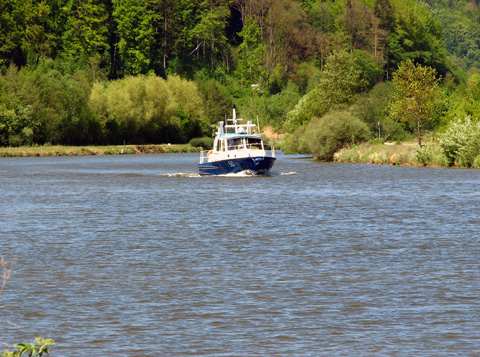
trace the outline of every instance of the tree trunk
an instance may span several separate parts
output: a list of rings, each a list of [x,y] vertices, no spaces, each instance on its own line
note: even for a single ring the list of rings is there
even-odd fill
[[[418,139],[418,143],[419,147],[422,147],[421,136],[421,128],[420,121],[421,123],[420,119],[417,119],[417,125]]]
[[[167,10],[165,10],[164,15],[164,32],[163,51],[163,63],[164,71],[166,74],[167,64]]]

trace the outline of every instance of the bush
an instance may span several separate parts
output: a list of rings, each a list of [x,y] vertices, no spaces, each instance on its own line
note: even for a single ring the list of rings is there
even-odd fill
[[[476,159],[480,154],[480,122],[473,120],[468,116],[463,119],[456,119],[450,124],[445,133],[439,136],[439,144],[443,149],[449,165],[455,164],[461,166],[471,167],[476,163]]]
[[[308,125],[300,127],[294,133],[287,136],[282,146],[282,150],[288,153],[309,153],[321,160],[332,160],[334,153],[347,145],[352,145],[369,139],[371,135],[367,125],[349,112],[345,111],[338,111],[329,113],[321,118],[314,118]]]
[[[285,152],[286,154],[311,153],[309,150],[308,143],[306,143],[306,126],[302,126],[297,129],[291,134],[287,134],[282,142],[281,146],[281,150]]]
[[[214,142],[213,138],[206,137],[203,137],[199,138],[194,138],[190,140],[189,145],[193,146],[194,147],[201,147],[205,149],[209,150],[213,148],[213,144]]]
[[[441,147],[437,145],[428,144],[421,147],[416,147],[414,158],[419,164],[426,166],[447,166],[447,160]]]

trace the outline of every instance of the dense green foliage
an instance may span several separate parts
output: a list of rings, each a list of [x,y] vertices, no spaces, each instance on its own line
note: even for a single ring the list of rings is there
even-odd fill
[[[255,121],[258,114],[261,126],[270,125],[274,130],[287,133],[284,148],[291,152],[313,151],[323,158],[330,157],[331,148],[351,143],[347,136],[354,135],[355,140],[379,137],[390,140],[400,140],[413,134],[415,126],[401,120],[392,104],[400,91],[389,83],[397,69],[409,63],[435,74],[435,81],[442,82],[436,103],[421,119],[424,130],[445,130],[456,117],[470,116],[475,119],[480,115],[479,49],[480,45],[479,3],[473,0],[194,0],[41,0],[5,0],[0,3],[0,146],[56,144],[71,145],[141,143],[185,143],[193,138],[212,135],[211,125],[223,119],[235,102],[242,117]],[[354,122],[346,134],[337,130],[338,118],[345,121],[345,128]],[[327,142],[324,130],[339,137]]]
[[[202,137],[198,138],[194,138],[190,140],[189,144],[194,147],[199,147],[205,149],[212,149],[213,147],[214,142],[213,138],[207,137]]]
[[[331,160],[335,152],[348,144],[353,145],[369,138],[370,133],[366,124],[357,117],[346,111],[334,111],[320,118],[315,118],[304,127],[297,129],[292,138],[285,143],[284,150],[288,151],[305,152],[311,153],[321,160]],[[294,148],[289,148],[290,144]]]
[[[413,122],[415,126],[418,136],[418,143],[421,147],[421,134],[422,126],[427,120],[431,119],[439,96],[439,81],[436,77],[436,73],[435,69],[417,64],[415,65],[412,61],[408,60],[403,62],[398,71],[394,73],[393,78],[394,85],[398,90],[394,98],[396,100],[390,104],[390,116],[400,121]]]
[[[450,165],[455,164],[461,166],[472,167],[480,157],[480,122],[478,120],[473,120],[469,117],[453,121],[445,132],[439,138],[440,147],[444,150],[445,154]],[[480,162],[477,162],[477,167]]]

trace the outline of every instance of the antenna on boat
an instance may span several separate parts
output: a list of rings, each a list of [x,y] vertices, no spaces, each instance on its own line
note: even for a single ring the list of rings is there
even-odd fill
[[[259,123],[259,119],[257,114],[257,122],[258,132],[259,130],[258,134],[260,134],[261,136],[261,133]]]
[[[233,118],[235,121],[236,117],[236,107],[234,103],[233,105]]]

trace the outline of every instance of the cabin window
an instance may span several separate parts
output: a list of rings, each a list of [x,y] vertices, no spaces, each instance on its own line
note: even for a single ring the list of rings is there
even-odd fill
[[[257,138],[247,138],[247,147],[253,149],[262,149],[262,146],[261,139]]]

